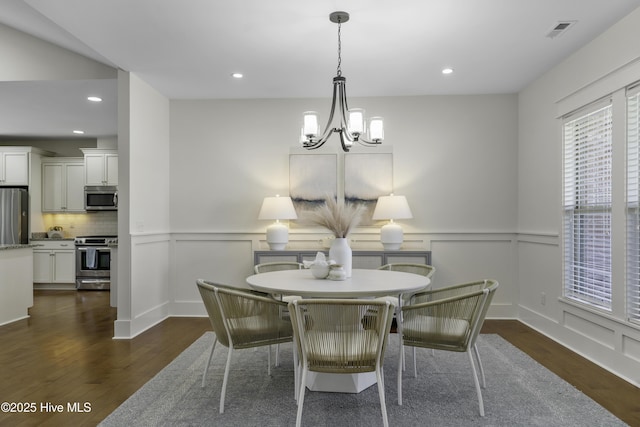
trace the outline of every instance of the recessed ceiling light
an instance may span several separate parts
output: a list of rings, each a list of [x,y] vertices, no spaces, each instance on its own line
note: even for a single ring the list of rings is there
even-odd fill
[[[451,74],[452,74],[454,70],[452,68],[448,67],[442,69],[442,74],[446,75]]]
[[[73,130],[73,133],[76,134],[84,134],[84,131],[80,130]]]
[[[87,97],[87,100],[94,102],[101,102],[102,100],[102,98],[95,96],[91,96]]]
[[[232,76],[234,78],[239,79],[243,78],[243,74],[241,73],[233,73]]]

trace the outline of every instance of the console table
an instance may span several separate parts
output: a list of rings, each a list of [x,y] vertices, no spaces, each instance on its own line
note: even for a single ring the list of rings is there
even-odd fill
[[[418,263],[431,265],[431,251],[401,250],[353,250],[353,263],[352,267],[355,269],[376,269],[381,266],[386,264],[403,262],[408,263]],[[285,250],[279,251],[273,250],[268,250],[254,251],[254,264],[259,264],[269,262],[281,262],[286,261],[295,262],[312,261],[315,259],[317,252],[323,252],[328,259],[328,249],[308,249],[304,250]]]

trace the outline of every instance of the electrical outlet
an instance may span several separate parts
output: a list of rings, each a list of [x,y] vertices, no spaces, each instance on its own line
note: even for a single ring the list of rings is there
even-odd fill
[[[541,294],[540,301],[541,305],[546,305],[546,295],[543,291]]]

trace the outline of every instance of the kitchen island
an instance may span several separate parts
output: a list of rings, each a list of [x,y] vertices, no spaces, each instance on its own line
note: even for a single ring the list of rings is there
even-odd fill
[[[17,244],[13,245],[0,245],[0,325],[6,324],[29,317],[28,308],[33,306],[33,246],[28,244]]]

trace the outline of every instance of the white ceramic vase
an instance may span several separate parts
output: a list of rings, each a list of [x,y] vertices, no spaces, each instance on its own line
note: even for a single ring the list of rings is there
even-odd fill
[[[329,259],[334,260],[337,264],[342,265],[345,272],[347,278],[351,277],[352,271],[352,251],[346,238],[335,238],[331,245],[329,252]]]

